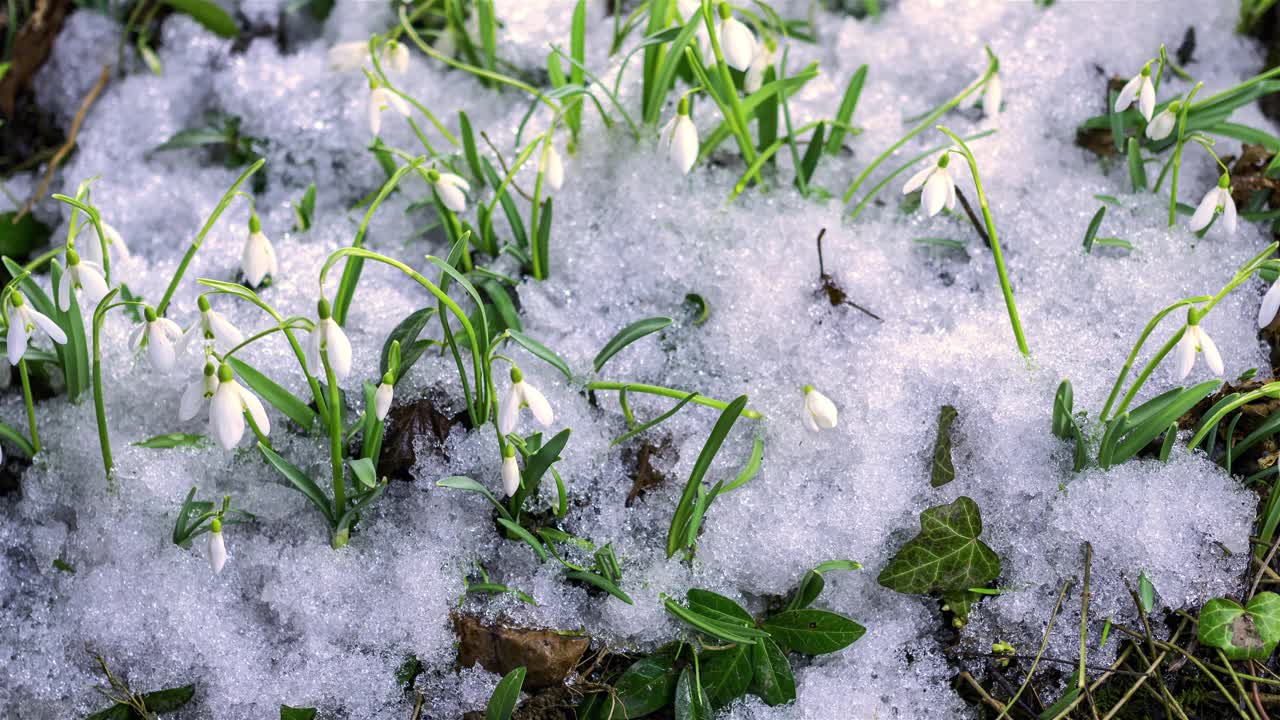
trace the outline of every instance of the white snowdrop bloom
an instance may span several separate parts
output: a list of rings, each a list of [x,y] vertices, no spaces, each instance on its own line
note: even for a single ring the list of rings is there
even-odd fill
[[[31,307],[20,292],[15,290],[9,297],[7,344],[8,361],[12,365],[17,365],[22,358],[36,329],[40,329],[56,343],[64,344],[68,341],[65,332],[50,318]]]
[[[560,190],[564,182],[564,172],[563,163],[560,155],[552,143],[547,149],[547,153],[540,161],[539,171],[543,174],[544,180],[553,191]]]
[[[383,86],[378,86],[370,90],[368,109],[368,122],[371,133],[375,136],[380,134],[382,123],[382,112],[390,107],[404,117],[410,117],[411,109],[408,103],[402,97]]]
[[[1120,112],[1132,105],[1137,104],[1141,113],[1149,123],[1152,119],[1156,100],[1154,84],[1151,75],[1150,63],[1146,63],[1140,73],[1125,84],[1117,97],[1114,108],[1114,112]]]
[[[388,414],[394,398],[394,388],[393,383],[394,379],[389,371],[383,378],[375,393],[374,403],[375,407],[375,417],[380,421],[384,421]]]
[[[384,51],[384,55],[393,71],[402,76],[408,72],[410,61],[410,53],[407,45],[398,41],[392,40],[387,45]]]
[[[149,363],[157,371],[167,373],[173,369],[177,355],[177,344],[182,338],[183,333],[180,327],[170,319],[158,316],[152,306],[145,306],[144,311],[144,323],[135,330],[131,339],[131,346],[135,352],[145,349]]]
[[[255,211],[250,213],[249,232],[241,254],[241,269],[247,284],[254,289],[259,288],[268,275],[275,276],[279,271],[277,258],[273,245],[262,231],[260,221]]]
[[[903,195],[909,194],[923,187],[922,205],[930,217],[934,216],[944,207],[952,211],[956,204],[956,191],[954,179],[949,169],[950,151],[943,153],[935,165],[921,170],[911,177],[902,188]]]
[[[998,71],[993,73],[986,83],[982,97],[983,109],[985,114],[992,117],[1000,113],[1003,100],[1003,84]]]
[[[1269,289],[1264,296],[1258,312],[1257,322],[1259,328],[1264,328],[1271,324],[1280,308],[1280,278]]]
[[[352,367],[352,350],[350,342],[341,326],[332,319],[330,306],[327,300],[322,298],[318,303],[318,320],[308,338],[305,349],[308,372],[316,377],[325,371],[323,361],[326,357],[337,380],[342,381],[349,377]]]
[[[1218,185],[1207,192],[1201,201],[1189,222],[1189,228],[1195,233],[1209,226],[1217,212],[1222,212],[1224,226],[1228,233],[1234,233],[1237,228],[1237,211],[1230,189],[1230,178],[1225,172],[1220,178]]]
[[[682,98],[679,103],[677,115],[664,127],[661,134],[660,145],[669,160],[687,175],[697,160],[699,149],[699,141],[697,130],[689,116],[689,104],[687,98]]]
[[[1154,141],[1159,141],[1168,137],[1176,126],[1181,106],[1181,101],[1174,101],[1148,122],[1144,131],[1147,138]]]
[[[1194,365],[1197,353],[1203,353],[1206,363],[1212,372],[1218,375],[1224,374],[1224,365],[1218,349],[1212,340],[1199,324],[1188,324],[1186,329],[1176,348],[1176,362],[1175,375],[1179,381],[1186,379]]]
[[[501,470],[504,496],[511,497],[519,490],[521,481],[521,472],[515,454],[514,446],[507,444],[503,451],[503,460]]]
[[[59,308],[64,312],[69,310],[73,291],[78,291],[91,304],[96,305],[109,291],[101,266],[94,262],[82,260],[74,249],[67,249],[67,266],[59,281],[56,294]]]
[[[218,518],[214,518],[211,522],[208,543],[208,557],[210,565],[215,574],[220,573],[224,566],[227,558],[225,543],[221,530],[222,524]]]
[[[95,229],[90,224],[82,234],[82,238],[77,242],[75,247],[83,259],[94,263],[100,267],[104,265],[102,250],[102,238],[98,237]],[[101,221],[102,230],[108,248],[109,258],[112,263],[130,258],[130,253],[128,247],[119,232],[107,222]],[[117,272],[113,268],[113,276]]]
[[[811,385],[805,385],[803,389],[804,395],[804,407],[803,420],[806,427],[813,432],[836,427],[838,418],[838,410],[832,401]]]
[[[219,385],[216,367],[211,363],[206,363],[203,371],[198,378],[187,385],[180,399],[179,412],[179,420],[184,422],[190,420],[196,416],[202,407],[212,399]]]
[[[329,48],[327,55],[328,62],[331,69],[339,72],[355,70],[363,66],[369,58],[369,50],[367,40],[340,43]]]
[[[527,406],[535,418],[544,428],[550,426],[554,419],[553,410],[543,394],[536,388],[522,379],[522,372],[513,365],[510,374],[512,384],[500,407],[498,421],[498,429],[504,437],[515,429],[520,409]]]
[[[732,11],[728,3],[720,3],[719,8],[720,19],[717,30],[721,51],[725,61],[730,67],[744,72],[749,68],[756,51],[756,38],[749,28],[732,16]]]
[[[212,346],[220,353],[224,353],[243,342],[243,334],[228,320],[220,313],[212,309],[206,296],[200,295],[198,299],[199,316],[185,332],[179,345],[179,352],[185,353],[193,344],[197,344],[201,341]]]
[[[224,364],[219,367],[217,374],[217,386],[212,396],[209,407],[209,417],[210,433],[223,448],[228,450],[234,448],[242,438],[245,428],[244,413],[248,412],[251,419],[264,436],[270,433],[270,423],[264,407],[258,397],[235,381],[231,368]]]
[[[765,71],[774,63],[776,56],[776,48],[772,40],[766,40],[753,58],[744,78],[744,90],[746,94],[754,93],[762,87]]]
[[[454,173],[442,173],[433,168],[427,171],[428,180],[440,198],[445,207],[454,212],[465,212],[467,201],[466,193],[470,192],[469,182]]]

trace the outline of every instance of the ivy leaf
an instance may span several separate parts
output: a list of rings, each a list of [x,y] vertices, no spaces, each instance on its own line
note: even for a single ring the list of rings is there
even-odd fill
[[[879,575],[878,582],[885,587],[906,594],[957,594],[970,588],[985,586],[999,576],[1001,564],[995,552],[978,538],[982,529],[980,514],[977,504],[970,498],[962,496],[951,503],[927,509],[920,516],[921,532],[903,546]]]
[[[949,405],[943,405],[940,409],[937,426],[937,431],[934,448],[931,475],[931,486],[938,487],[945,485],[955,479],[955,470],[952,457],[951,427],[958,414],[956,409]]]
[[[623,706],[614,714],[620,718],[636,718],[656,711],[670,704],[673,700],[677,678],[677,672],[673,658],[665,655],[653,655],[641,659],[632,664],[619,678],[614,685],[618,701]]]
[[[795,680],[785,654],[772,639],[763,639],[752,646],[751,656],[752,666],[752,680],[749,690],[760,698],[767,704],[775,706],[794,701],[796,697]]]
[[[814,609],[788,610],[771,617],[764,622],[763,627],[780,646],[806,655],[819,655],[839,651],[859,639],[865,632],[865,628],[851,619],[830,611]]]
[[[1266,660],[1280,642],[1280,595],[1270,592],[1263,592],[1253,597],[1245,607],[1227,598],[1210,599],[1202,608],[1199,620],[1199,642],[1204,645],[1221,649],[1230,660]]]
[[[703,689],[708,697],[712,709],[719,709],[745,694],[751,682],[752,676],[751,654],[747,645],[736,645],[727,650],[712,652],[707,652],[700,656],[700,677]]]

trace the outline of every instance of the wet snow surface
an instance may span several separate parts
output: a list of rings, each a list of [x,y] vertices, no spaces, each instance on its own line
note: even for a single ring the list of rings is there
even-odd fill
[[[682,176],[659,156],[652,130],[637,144],[621,124],[608,131],[591,110],[577,155],[565,153],[567,184],[556,195],[550,279],[518,286],[526,332],[558,351],[584,381],[602,344],[629,321],[664,314],[677,322],[612,359],[603,377],[690,389],[727,400],[745,392],[768,419],[737,424],[709,479],[736,474],[758,432],[767,447],[760,476],[713,505],[693,564],[664,559],[663,543],[672,508],[717,413],[691,405],[653,433],[673,447],[656,462],[669,481],[626,508],[633,466],[611,440],[626,429],[613,393],[598,393],[598,407],[556,371],[518,349],[509,350],[573,433],[559,467],[572,499],[564,530],[616,547],[634,607],[563,583],[560,565],[539,562],[524,544],[500,540],[479,496],[434,487],[440,477],[464,473],[498,489],[499,457],[492,431],[452,430],[445,457],[424,454],[410,483],[396,481],[341,552],[330,550],[323,520],[250,447],[148,451],[130,444],[162,432],[205,432],[203,421],[178,422],[178,396],[202,364],[193,351],[166,377],[131,357],[128,317],[113,312],[104,330],[106,402],[120,477],[110,495],[101,471],[92,402],[43,401],[37,409],[46,448],[0,511],[0,705],[23,718],[69,717],[101,707],[92,650],[144,690],[195,682],[199,693],[184,718],[271,718],[280,704],[320,707],[324,717],[406,718],[410,710],[393,674],[407,653],[422,658],[428,717],[449,718],[482,706],[498,677],[477,669],[455,672],[449,618],[476,563],[540,603],[471,596],[462,607],[522,624],[583,629],[608,645],[649,648],[679,633],[658,599],[696,585],[735,597],[757,610],[825,559],[857,559],[865,570],[831,575],[820,605],[857,618],[869,632],[850,648],[797,667],[798,701],[775,709],[748,697],[726,711],[734,718],[963,717],[969,712],[951,689],[938,603],[878,587],[875,574],[916,530],[921,509],[968,494],[982,507],[986,541],[1003,557],[1002,595],[979,604],[963,640],[974,651],[1003,639],[1033,653],[1060,585],[1080,573],[1083,542],[1093,544],[1093,618],[1133,619],[1124,583],[1146,571],[1165,605],[1185,608],[1239,587],[1255,498],[1210,461],[1179,451],[1167,466],[1147,460],[1073,475],[1070,447],[1049,434],[1054,389],[1063,377],[1074,381],[1076,406],[1096,414],[1137,333],[1156,310],[1183,296],[1216,292],[1267,240],[1252,223],[1230,237],[1216,225],[1203,240],[1165,222],[1167,197],[1130,195],[1122,162],[1107,168],[1073,143],[1076,124],[1102,111],[1105,77],[1133,75],[1163,42],[1175,48],[1191,25],[1200,40],[1190,71],[1214,93],[1258,72],[1260,48],[1233,34],[1233,3],[948,3],[899,2],[875,23],[818,12],[819,44],[791,43],[791,67],[819,60],[822,73],[792,100],[797,123],[833,115],[848,77],[862,62],[871,66],[847,153],[823,163],[814,181],[839,195],[856,172],[906,131],[903,119],[931,109],[981,72],[983,43],[1000,55],[1007,107],[993,120],[973,111],[944,118],[957,132],[1000,131],[974,144],[1034,359],[1017,354],[990,254],[962,217],[906,215],[898,208],[900,179],[854,224],[838,202],[804,201],[787,184],[725,202],[741,168],[733,154]],[[58,192],[96,175],[92,198],[135,253],[120,269],[133,291],[156,302],[195,232],[237,174],[197,151],[145,152],[215,110],[240,117],[245,134],[266,139],[266,189],[256,203],[282,266],[265,298],[286,314],[314,314],[319,265],[352,239],[363,212],[350,209],[385,177],[370,153],[363,76],[328,69],[326,48],[391,26],[385,4],[341,0],[322,29],[292,17],[286,54],[267,32],[239,52],[178,14],[163,23],[160,77],[140,67],[112,83],[88,116]],[[514,92],[495,93],[415,52],[402,87],[453,126],[460,108],[508,155],[527,102]],[[104,61],[114,61],[119,27],[85,11],[72,16],[36,93],[65,125]],[[421,289],[383,267],[367,266],[348,322],[357,367],[346,390],[374,380],[383,338],[403,316],[429,303]],[[187,551],[169,541],[179,501],[194,484],[203,499],[229,494],[258,521],[225,530],[230,559],[221,575],[212,574],[198,541]],[[571,1],[499,2],[502,56],[527,68],[542,67],[549,42],[567,47]],[[196,276],[234,280],[249,211],[241,199],[217,222],[168,313],[183,326],[195,319]],[[445,254],[441,240],[416,234],[433,219],[410,205],[424,190],[412,181],[377,213],[367,242],[421,269],[424,254]],[[1266,362],[1253,325],[1261,284],[1246,284],[1205,319],[1232,377]],[[463,406],[451,359],[428,354],[397,389],[399,402],[426,396],[456,411]],[[928,470],[939,405],[956,406],[954,483],[932,490]],[[321,438],[292,435],[273,408],[273,443],[299,466],[324,475],[328,449]],[[298,394],[307,387],[285,344],[273,335],[244,357]],[[826,227],[826,270],[882,323],[817,298],[816,232]],[[1097,192],[1117,196],[1102,233],[1131,241],[1135,252],[1080,250]],[[840,407],[839,428],[814,435],[801,426],[801,385],[819,387]],[[588,66],[612,82],[619,59],[606,56],[613,21],[594,13],[588,29]],[[1189,147],[1180,199],[1195,203],[1217,178],[1208,155]],[[223,295],[212,302],[247,333],[269,325],[261,311]],[[314,229],[294,234],[291,205],[313,180],[319,191]],[[1076,594],[1058,621],[1051,653],[1074,658]],[[239,10],[261,29],[278,24],[281,10],[272,0],[245,0]],[[403,118],[387,113],[382,136],[389,145],[422,152]],[[696,326],[682,303],[689,292],[708,300],[710,319]],[[638,113],[639,60],[622,80],[624,103]],[[963,240],[969,257],[916,244],[921,236]],[[21,398],[12,390],[0,405],[2,420],[23,427]],[[637,415],[652,418],[672,403],[633,395]],[[64,233],[67,213],[46,201],[38,214]],[[1174,385],[1169,363],[1157,371],[1144,396]],[[719,119],[703,101],[694,116],[704,135]],[[932,131],[905,148],[902,157],[940,142]],[[25,175],[8,184],[21,197],[39,180]],[[1251,106],[1234,119],[1269,126]]]

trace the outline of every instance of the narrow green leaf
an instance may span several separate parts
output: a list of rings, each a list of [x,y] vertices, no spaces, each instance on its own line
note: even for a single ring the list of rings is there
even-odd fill
[[[499,512],[502,517],[509,520],[511,519],[506,509],[485,486],[465,476],[450,476],[437,481],[437,486],[447,488],[467,491],[479,494],[486,498]]]
[[[200,24],[218,36],[226,38],[233,38],[238,36],[240,31],[234,19],[216,3],[211,0],[162,0],[176,10],[190,16]]]
[[[665,317],[654,317],[636,321],[623,328],[610,339],[599,352],[593,361],[594,370],[598,373],[611,358],[627,346],[642,338],[665,328],[672,323],[672,319]]]
[[[548,556],[545,549],[540,541],[531,533],[523,527],[513,521],[506,518],[499,518],[497,522],[511,533],[531,547],[542,561],[546,561]]]
[[[510,672],[500,680],[493,693],[486,708],[486,720],[510,720],[517,704],[526,675],[526,668],[518,667]]]
[[[572,373],[566,362],[557,354],[539,342],[519,331],[508,328],[506,332],[509,337],[537,357],[561,372],[567,379],[572,380]]]
[[[750,644],[763,637],[768,637],[769,633],[750,627],[743,626],[739,624],[723,622],[687,608],[669,598],[664,598],[664,606],[671,615],[694,628],[706,634],[731,643]]]
[[[689,589],[686,594],[687,602],[689,609],[713,619],[732,624],[741,624],[745,626],[754,626],[755,622],[750,613],[728,597],[704,589]]]
[[[1106,205],[1102,205],[1092,218],[1088,226],[1084,237],[1083,246],[1086,253],[1090,253],[1096,236],[1106,212]]]
[[[696,462],[676,508],[668,533],[667,544],[667,556],[671,557],[682,545],[688,531],[688,525],[693,515],[695,501],[702,486],[702,482],[722,444],[748,402],[747,395],[742,395],[731,402],[721,414]]]
[[[1128,140],[1127,155],[1127,163],[1132,191],[1136,193],[1147,189],[1148,185],[1145,168],[1142,160],[1140,148],[1137,138],[1131,136]]]
[[[205,435],[181,433],[169,433],[152,437],[132,444],[137,447],[153,449],[169,449],[181,447],[196,447],[208,445],[210,441]]]
[[[573,570],[566,572],[565,577],[570,580],[576,580],[590,584],[604,591],[630,605],[634,605],[633,599],[617,585],[599,574],[587,571]]]
[[[864,63],[854,73],[847,86],[832,126],[831,134],[827,141],[826,152],[830,155],[835,155],[840,152],[846,132],[845,128],[850,126],[869,67]]]
[[[319,509],[332,526],[337,521],[329,499],[314,481],[298,468],[260,441],[257,445],[260,452],[267,461],[298,490]]]

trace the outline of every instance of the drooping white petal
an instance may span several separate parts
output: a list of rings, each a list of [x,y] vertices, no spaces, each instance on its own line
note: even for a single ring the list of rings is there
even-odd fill
[[[224,316],[216,311],[211,310],[204,314],[209,329],[213,334],[218,347],[228,349],[240,344],[243,340],[243,334]]]
[[[260,432],[264,435],[270,434],[270,422],[264,406],[260,399],[253,393],[233,381],[235,388],[240,400],[242,410],[247,411]]]
[[[1264,296],[1259,309],[1257,321],[1259,328],[1263,328],[1271,324],[1280,308],[1280,280],[1272,284],[1272,285]]]
[[[1159,141],[1168,137],[1176,126],[1177,118],[1176,114],[1166,108],[1154,117],[1146,126],[1145,133],[1148,138],[1154,141]]]
[[[1225,188],[1219,188],[1220,204],[1223,208],[1223,220],[1224,226],[1228,233],[1235,233],[1238,225],[1236,205],[1229,189]]]
[[[818,425],[813,415],[806,406],[802,412],[802,420],[805,427],[810,431],[815,433],[820,432],[821,429]]]
[[[512,496],[520,489],[521,475],[517,460],[513,455],[504,458],[502,465],[501,472],[504,494],[508,497]]]
[[[499,432],[504,436],[514,431],[518,417],[520,406],[522,402],[522,394],[518,384],[512,384],[499,407],[498,426]]]
[[[775,59],[775,52],[763,47],[754,57],[751,64],[746,73],[744,80],[744,90],[748,95],[757,91],[762,87],[765,72]]]
[[[330,68],[336,71],[346,71],[358,69],[368,58],[368,43],[361,41],[341,43],[330,48],[327,53],[327,57]]]
[[[1216,187],[1206,193],[1189,222],[1188,227],[1194,232],[1198,232],[1206,227],[1212,222],[1218,203],[1218,195]]]
[[[410,60],[410,53],[406,43],[396,42],[391,48],[389,54],[389,64],[396,73],[403,75],[408,71]]]
[[[1141,113],[1148,122],[1151,120],[1156,102],[1154,86],[1152,81],[1149,76],[1142,76],[1139,93],[1139,108]]]
[[[380,421],[384,421],[388,414],[394,398],[394,390],[393,386],[387,383],[383,382],[378,387],[375,393],[374,403],[375,417]]]
[[[223,535],[221,532],[213,532],[209,532],[208,547],[208,557],[210,565],[215,574],[220,573],[225,564],[227,557]]]
[[[1002,81],[998,72],[990,77],[985,87],[983,97],[983,109],[985,114],[989,116],[994,116],[1000,113],[1003,100],[1003,88]]]
[[[541,392],[537,388],[526,382],[521,382],[521,393],[524,401],[537,421],[545,428],[550,426],[554,420],[554,413],[549,403]]]
[[[206,376],[203,375],[187,385],[180,399],[179,412],[179,420],[184,422],[195,417],[205,400],[206,384]]]
[[[244,405],[237,385],[232,381],[220,382],[210,404],[210,432],[218,443],[225,449],[229,450],[236,446],[243,435],[245,424],[243,413]]]
[[[349,340],[342,328],[331,318],[320,321],[323,328],[322,340],[325,344],[325,349],[328,359],[336,377],[340,381],[347,379],[352,371],[352,348]]]
[[[926,181],[921,199],[928,216],[934,216],[942,209],[947,202],[949,192],[948,188],[950,184],[948,176],[943,169],[938,169]]]
[[[541,164],[541,170],[544,176],[544,180],[553,191],[558,191],[563,186],[564,178],[564,171],[561,157],[553,145],[548,148],[546,158]]]
[[[50,318],[42,313],[30,307],[24,306],[25,313],[30,321],[32,322],[49,336],[55,343],[64,344],[67,342],[67,336],[60,326]]]
[[[1138,75],[1129,80],[1122,88],[1117,97],[1113,110],[1115,112],[1121,112],[1132,104],[1137,98],[1142,79],[1142,75]]]
[[[94,263],[82,260],[78,267],[77,279],[86,300],[90,303],[96,305],[109,291],[106,281],[99,267]]]
[[[957,191],[954,179],[950,173],[949,168],[947,168],[940,171],[947,176],[946,184],[947,190],[947,198],[945,204],[945,208],[950,211],[955,210],[957,199]]]
[[[59,278],[56,290],[57,301],[59,309],[64,312],[69,311],[72,292],[73,278],[73,273],[69,267]]]
[[[735,18],[729,17],[721,20],[718,31],[722,53],[727,64],[740,71],[746,71],[749,67],[756,50],[756,41],[752,32],[742,23]]]
[[[814,420],[818,428],[825,429],[830,429],[836,426],[838,418],[838,410],[832,401],[821,393],[815,390],[811,390],[805,394],[805,404],[807,412]]]
[[[1188,376],[1194,364],[1198,338],[1198,326],[1188,326],[1178,344],[1175,350],[1175,378],[1180,381]]]
[[[1199,349],[1203,353],[1205,360],[1211,371],[1218,375],[1224,374],[1224,364],[1218,349],[1213,341],[1202,328],[1199,333]]]
[[[411,107],[405,99],[397,93],[387,90],[385,96],[385,98],[390,107],[404,117],[409,117],[412,112]]]
[[[459,187],[454,184],[444,181],[443,174],[441,180],[435,183],[434,187],[445,207],[454,212],[463,212],[466,208],[466,196]]]
[[[930,165],[915,173],[904,185],[902,189],[903,194],[909,194],[923,187],[925,183],[936,168],[936,165]]]
[[[677,115],[668,126],[664,137],[668,158],[680,169],[683,174],[688,174],[697,160],[699,148],[699,140],[696,128],[688,116],[684,115]]]
[[[250,287],[255,288],[259,287],[267,275],[276,273],[274,247],[264,233],[258,232],[249,235],[243,248],[241,259],[241,268],[246,280]]]
[[[320,352],[321,342],[321,331],[318,323],[308,335],[304,342],[304,355],[307,367],[307,372],[313,376],[319,376],[323,371],[323,363]]]
[[[29,336],[24,319],[16,312],[10,316],[10,323],[6,338],[7,344],[7,355],[10,365],[16,365],[22,359],[27,347]]]
[[[148,360],[153,368],[163,373],[171,372],[176,360],[176,348],[174,344],[160,328],[156,327],[158,323],[152,323],[148,330],[147,351]]]

